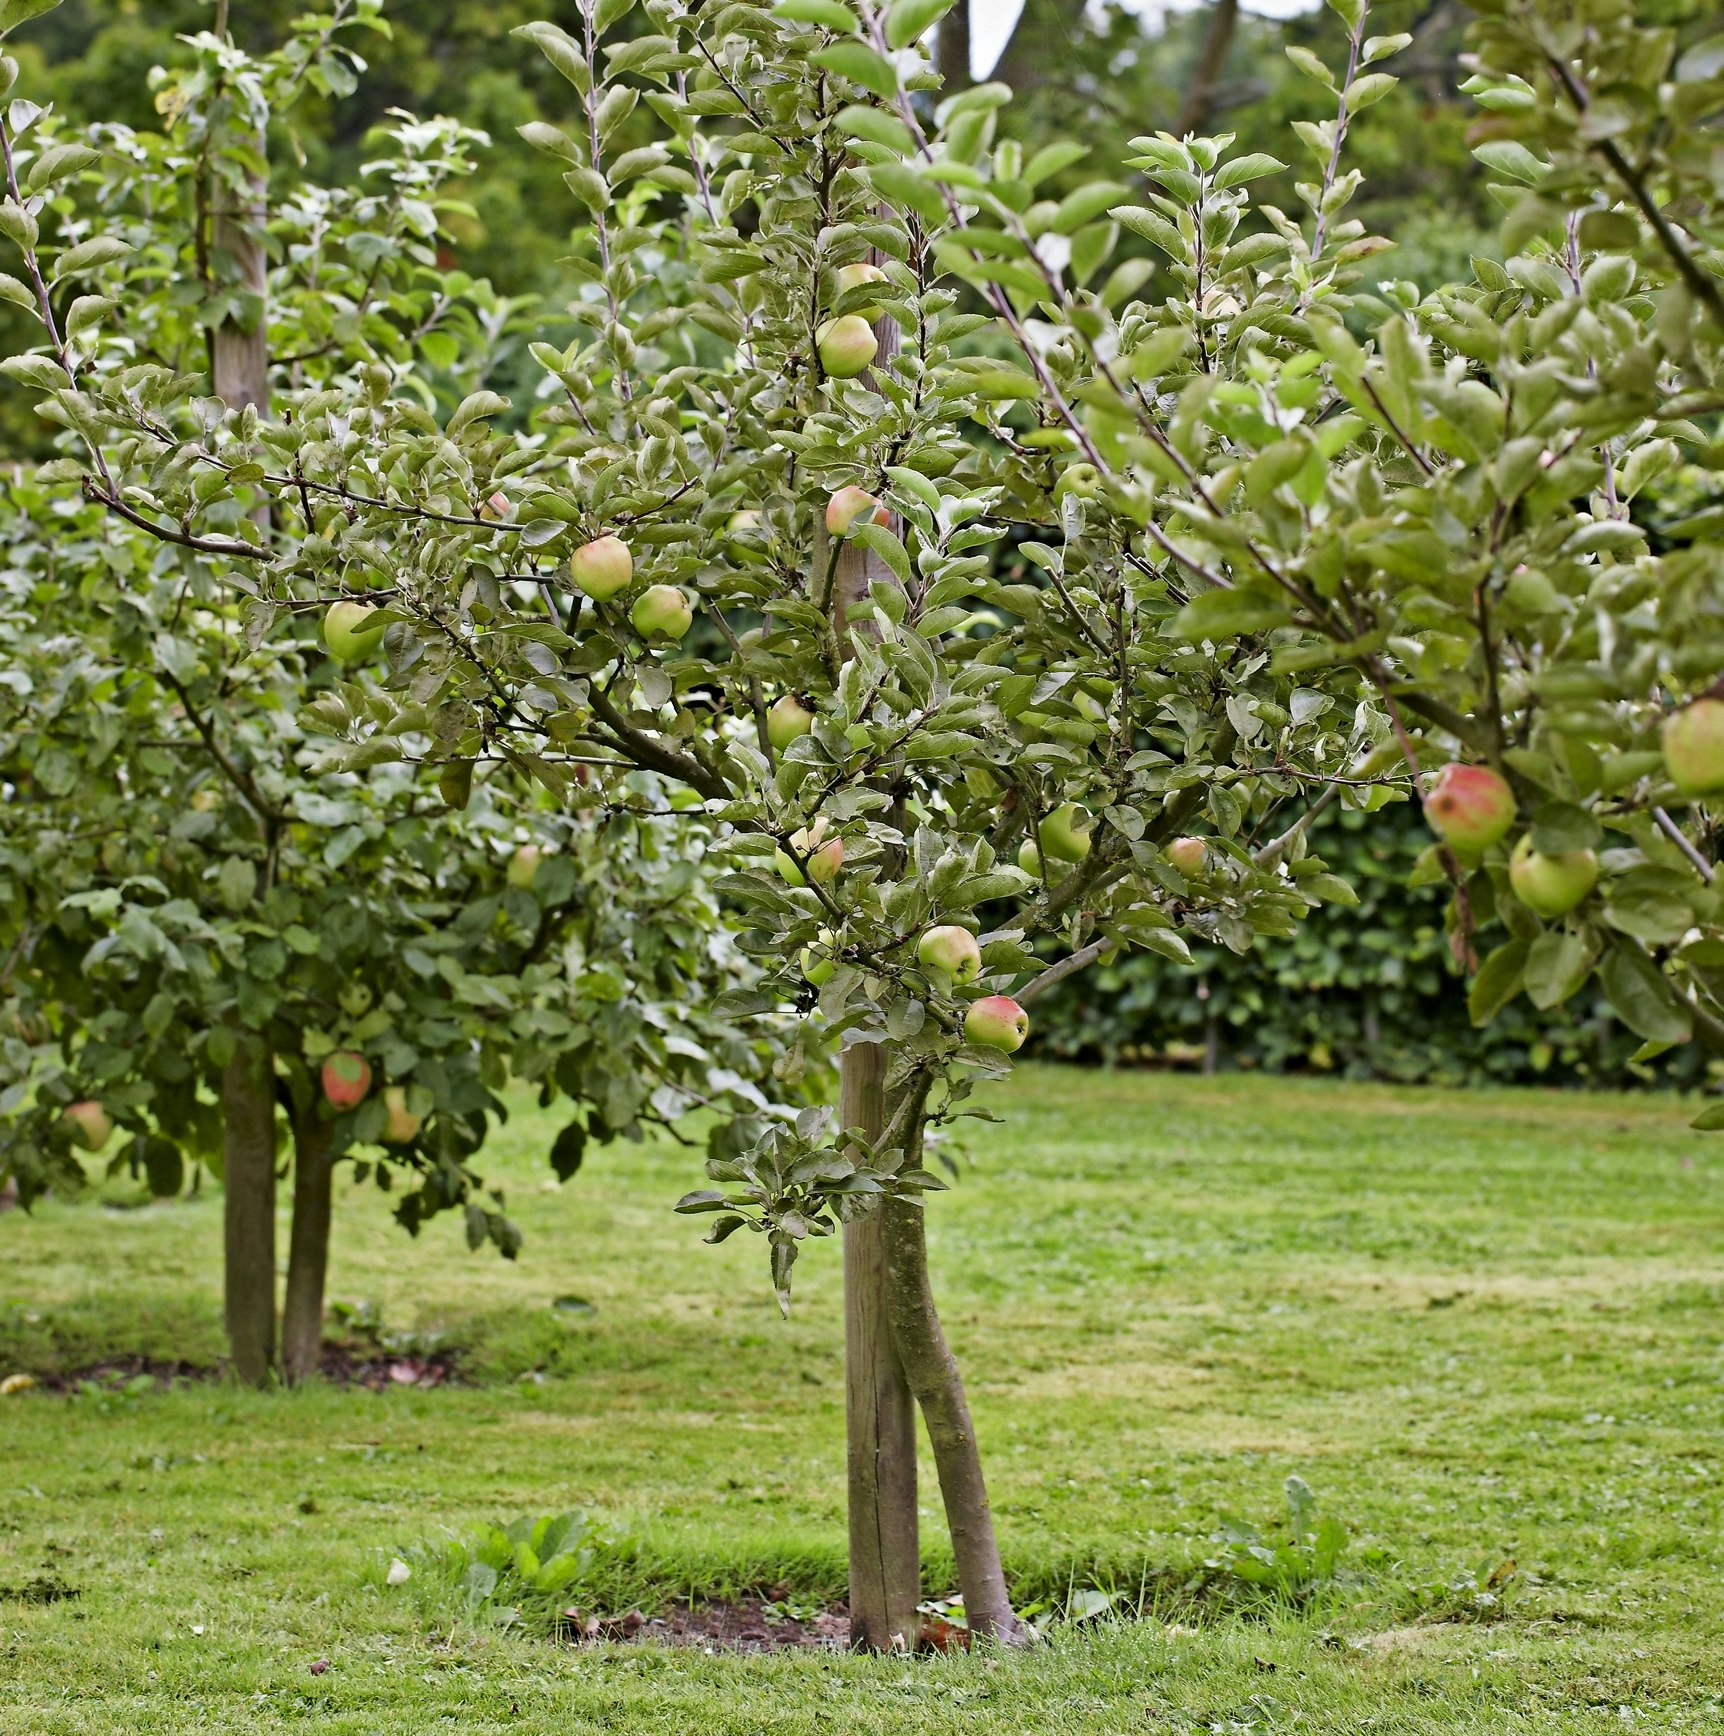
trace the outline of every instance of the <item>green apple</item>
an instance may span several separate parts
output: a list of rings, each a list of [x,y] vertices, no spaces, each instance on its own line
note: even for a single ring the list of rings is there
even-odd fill
[[[1455,762],[1444,766],[1424,798],[1424,814],[1435,833],[1473,860],[1504,837],[1517,816],[1515,798],[1507,782],[1490,767]]]
[[[775,750],[782,752],[794,741],[809,734],[815,715],[793,695],[784,695],[768,710],[767,721],[768,738]]]
[[[371,606],[348,600],[334,603],[325,614],[323,625],[325,643],[330,653],[342,662],[355,662],[370,656],[382,641],[386,624],[380,622],[368,628],[365,623],[379,612]]]
[[[387,1144],[401,1146],[410,1145],[418,1135],[422,1125],[422,1118],[409,1110],[405,1087],[392,1085],[385,1088],[383,1097],[388,1119],[381,1139]]]
[[[872,513],[872,522],[882,525],[889,523],[890,515],[877,499],[859,486],[847,485],[837,490],[830,498],[825,513],[825,526],[831,536],[843,537],[855,522],[866,514]]]
[[[571,578],[577,587],[596,602],[608,600],[627,588],[633,578],[633,558],[628,545],[619,537],[607,534],[593,540],[575,550],[570,559]]]
[[[530,890],[534,883],[544,853],[538,846],[527,844],[519,847],[511,857],[506,870],[506,878],[508,886],[521,890]]]
[[[1203,874],[1207,859],[1207,847],[1202,839],[1188,836],[1180,836],[1167,845],[1164,852],[1170,864],[1189,880]]]
[[[756,509],[740,509],[732,514],[727,522],[726,535],[734,541],[751,543],[757,541],[764,531],[764,521],[762,513]]]
[[[1530,831],[1522,836],[1511,855],[1509,873],[1514,893],[1521,903],[1541,917],[1558,918],[1577,907],[1592,891],[1600,875],[1597,854],[1590,848],[1547,855],[1535,851]]]
[[[944,973],[955,985],[962,986],[972,982],[981,974],[982,962],[980,947],[974,934],[959,925],[941,925],[929,929],[921,937],[918,944],[918,958],[924,966]]]
[[[1724,790],[1724,700],[1703,696],[1667,718],[1662,729],[1662,749],[1667,775],[1685,797],[1698,799]]]
[[[1100,473],[1093,463],[1079,462],[1064,468],[1055,484],[1054,493],[1055,499],[1062,500],[1069,494],[1082,499],[1095,499],[1100,492],[1101,480]]]
[[[686,594],[679,587],[661,584],[649,587],[636,601],[631,611],[631,620],[637,631],[645,638],[660,637],[679,641],[689,630],[693,620],[693,611]]]
[[[1090,852],[1092,841],[1088,825],[1089,815],[1074,803],[1066,803],[1042,820],[1038,828],[1038,842],[1043,855],[1058,861],[1074,863],[1083,860]]]
[[[807,862],[808,879],[821,884],[829,883],[836,877],[844,858],[844,845],[841,837],[826,838],[828,822],[822,815],[810,829],[800,829],[791,835],[790,844]],[[782,878],[793,887],[807,884],[794,856],[781,848],[775,854],[775,865]]]
[[[332,1052],[324,1061],[321,1070],[321,1083],[326,1099],[339,1111],[353,1109],[369,1094],[372,1081],[371,1069],[365,1058],[357,1053],[345,1050]]]
[[[62,1118],[70,1127],[73,1143],[86,1150],[99,1151],[106,1146],[114,1131],[115,1123],[98,1101],[82,1100],[69,1105],[62,1113]]]
[[[1017,862],[1020,870],[1036,879],[1041,879],[1043,870],[1041,853],[1033,840],[1026,839],[1019,848]]]
[[[823,372],[830,378],[847,379],[860,375],[873,363],[877,349],[877,340],[870,322],[858,314],[849,314],[826,322],[818,328],[816,335],[817,350]]]
[[[966,1039],[973,1044],[1013,1052],[1020,1048],[1027,1037],[1029,1029],[1029,1014],[1014,1000],[1006,995],[986,996],[975,1002],[966,1013],[964,1028]]]
[[[836,962],[831,953],[835,945],[835,937],[831,929],[823,928],[818,933],[818,946],[825,951],[818,951],[813,947],[801,948],[800,959],[806,980],[816,988],[823,986],[835,974]]]
[[[850,291],[871,283],[887,281],[886,273],[879,267],[870,263],[861,262],[845,265],[838,268],[835,274],[837,296],[841,298]],[[871,324],[881,318],[881,309],[874,304],[855,309],[856,316]]]

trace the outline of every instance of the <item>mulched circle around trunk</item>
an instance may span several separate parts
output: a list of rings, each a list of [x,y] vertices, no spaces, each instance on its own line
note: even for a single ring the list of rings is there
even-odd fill
[[[326,1343],[321,1351],[320,1376],[331,1385],[381,1391],[394,1387],[429,1388],[461,1384],[457,1362],[451,1353],[433,1353],[423,1356],[392,1355],[367,1347]],[[226,1366],[130,1355],[108,1359],[78,1368],[34,1375],[37,1390],[63,1394],[80,1392],[89,1387],[121,1389],[145,1376],[163,1391],[175,1383],[214,1384],[227,1378]]]

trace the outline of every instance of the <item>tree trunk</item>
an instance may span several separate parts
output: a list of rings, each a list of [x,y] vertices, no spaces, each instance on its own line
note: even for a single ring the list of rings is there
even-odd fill
[[[239,284],[260,298],[256,324],[248,331],[232,320],[224,320],[213,333],[211,357],[213,390],[231,410],[254,406],[263,411],[268,403],[267,258],[261,236],[268,213],[263,182],[254,183],[252,204],[241,210],[230,210],[217,203],[212,228],[213,247],[233,260]],[[218,183],[214,195],[218,202],[229,197]]]
[[[1238,0],[1213,0],[1198,58],[1175,130],[1180,138],[1200,133],[1207,123],[1221,73],[1225,65],[1235,32],[1239,8]]]
[[[900,1198],[885,1201],[879,1211],[886,1268],[887,1305],[894,1339],[909,1385],[921,1409],[932,1444],[970,1633],[1021,1644],[1028,1634],[1013,1612],[1005,1583],[980,1457],[959,1368],[947,1345],[933,1300],[927,1263],[922,1201]]]
[[[282,1361],[287,1384],[298,1386],[319,1370],[331,1219],[332,1183],[331,1123],[318,1116],[315,1093],[308,1107],[291,1115],[295,1149],[295,1177],[288,1268],[282,1326]]]
[[[858,1650],[901,1651],[913,1648],[917,1636],[920,1578],[915,1410],[888,1321],[881,1213],[877,1211],[844,1225],[850,1643]],[[877,1136],[885,1124],[883,1083],[886,1063],[884,1044],[855,1044],[841,1058],[841,1123]]]
[[[1085,0],[1027,0],[1002,54],[991,75],[1021,94],[1038,86],[1054,70],[1070,64],[1069,49],[1073,30],[1081,27]]]
[[[935,46],[936,68],[942,80],[942,95],[948,97],[971,86],[971,31],[970,0],[956,0],[938,24]]]
[[[236,1030],[237,1047],[222,1076],[224,1167],[224,1301],[231,1362],[234,1375],[249,1386],[266,1387],[274,1373],[276,1345],[275,1282],[275,1094],[272,1061],[268,1050],[254,1035]]]

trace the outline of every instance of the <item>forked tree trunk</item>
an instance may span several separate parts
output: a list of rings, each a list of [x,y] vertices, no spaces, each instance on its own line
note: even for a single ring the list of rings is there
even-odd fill
[[[222,1078],[224,1166],[224,1289],[225,1319],[233,1374],[247,1385],[265,1387],[273,1377],[276,1354],[275,1269],[275,1094],[272,1059],[266,1047],[252,1034],[236,1030],[237,1046]]]
[[[1208,122],[1223,69],[1226,63],[1236,29],[1239,9],[1238,0],[1213,0],[1198,56],[1176,127],[1177,136],[1184,137],[1201,132]]]
[[[282,1365],[286,1383],[298,1386],[319,1370],[332,1208],[332,1156],[331,1123],[318,1116],[315,1093],[309,1105],[291,1115],[295,1151],[293,1204],[288,1267],[282,1322]]]
[[[927,1264],[923,1206],[919,1200],[900,1198],[885,1201],[879,1211],[886,1268],[887,1306],[900,1362],[927,1426],[935,1458],[967,1621],[972,1634],[1013,1644],[1023,1641],[1026,1631],[1013,1612],[1004,1578],[979,1451],[960,1372],[946,1341],[933,1299]]]
[[[920,1580],[915,1409],[888,1319],[882,1213],[875,1211],[844,1226],[850,1640],[855,1648],[876,1651],[906,1650],[916,1645]],[[856,1044],[841,1057],[841,1122],[877,1138],[884,1126],[885,1047],[878,1044]]]

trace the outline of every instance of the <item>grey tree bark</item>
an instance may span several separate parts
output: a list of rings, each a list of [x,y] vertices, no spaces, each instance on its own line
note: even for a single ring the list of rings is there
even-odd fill
[[[1086,0],[1027,0],[992,76],[1021,94],[1044,82],[1049,72],[1067,62],[1070,37],[1081,25]]]
[[[282,1363],[285,1380],[291,1385],[301,1384],[319,1371],[332,1208],[332,1177],[331,1124],[318,1115],[315,1093],[306,1107],[290,1114],[295,1146],[294,1189],[287,1278],[282,1321]]]
[[[1213,0],[1198,57],[1176,127],[1177,136],[1182,137],[1202,132],[1207,123],[1236,29],[1239,10],[1238,0]]]
[[[275,1097],[272,1059],[266,1045],[254,1035],[235,1027],[236,1052],[224,1070],[221,1089],[224,1159],[224,1309],[232,1372],[243,1383],[262,1388],[272,1380],[276,1363],[275,1241]]]

